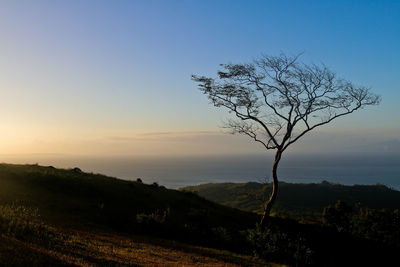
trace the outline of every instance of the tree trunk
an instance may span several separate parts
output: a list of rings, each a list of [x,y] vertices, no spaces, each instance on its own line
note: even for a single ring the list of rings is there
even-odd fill
[[[261,219],[260,225],[262,230],[263,229],[264,229],[266,225],[267,219],[269,217],[272,207],[272,206],[276,199],[278,191],[278,183],[277,170],[280,159],[281,159],[282,151],[278,150],[275,155],[275,159],[272,167],[272,171],[273,189],[269,199],[267,203],[265,204],[264,209],[264,213]]]

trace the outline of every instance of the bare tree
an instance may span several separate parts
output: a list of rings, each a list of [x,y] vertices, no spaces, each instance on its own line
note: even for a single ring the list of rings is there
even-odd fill
[[[264,55],[248,64],[221,64],[223,70],[219,71],[217,78],[192,75],[192,80],[198,82],[199,88],[211,101],[214,106],[227,108],[229,112],[235,114],[234,119],[229,120],[226,125],[234,133],[245,134],[262,145],[268,150],[276,150],[272,170],[273,189],[268,201],[264,204],[264,213],[260,223],[263,228],[278,193],[278,180],[277,171],[280,160],[284,151],[303,136],[318,127],[329,123],[338,118],[351,113],[366,106],[379,104],[380,97],[370,92],[368,88],[356,86],[349,81],[337,78],[335,74],[324,65],[308,64],[298,62],[299,55],[292,57],[282,54],[278,56],[270,56]]]

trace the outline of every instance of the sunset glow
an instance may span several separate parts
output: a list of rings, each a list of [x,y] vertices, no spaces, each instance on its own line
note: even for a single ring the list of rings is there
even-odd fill
[[[398,144],[399,137],[398,108],[399,91],[398,76],[400,53],[398,3],[391,6],[376,3],[344,5],[315,2],[312,6],[259,1],[244,6],[226,1],[199,1],[184,5],[178,2],[150,1],[136,1],[111,5],[107,2],[31,1],[5,1],[0,4],[0,89],[1,95],[0,154],[60,153],[93,155],[182,154],[243,154],[263,151],[244,137],[225,135],[219,126],[227,116],[226,112],[212,107],[190,79],[192,73],[215,73],[220,63],[247,61],[261,53],[277,54],[283,51],[293,54],[304,52],[304,60],[310,62],[322,62],[342,76],[359,84],[369,86],[383,98],[382,104],[352,115],[322,130],[322,139],[336,138],[338,142],[332,145],[316,139],[314,145],[324,145],[324,149],[333,149],[341,142],[346,142],[345,136],[357,136],[357,153],[386,142],[397,143],[391,150],[400,152]],[[306,151],[307,147],[300,144],[294,151]],[[284,14],[275,11],[286,9]],[[164,132],[169,134],[145,134]]]

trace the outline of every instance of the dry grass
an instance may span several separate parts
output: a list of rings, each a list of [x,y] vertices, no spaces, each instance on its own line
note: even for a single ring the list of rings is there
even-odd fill
[[[7,266],[13,265],[14,266],[32,265],[41,266],[61,266],[65,265],[74,266],[275,266],[281,266],[279,265],[271,264],[258,259],[225,251],[188,245],[172,241],[156,239],[138,236],[134,237],[130,237],[107,233],[69,232],[57,233],[57,241],[46,244],[31,242],[24,242],[8,236],[2,235],[0,238],[0,261]]]

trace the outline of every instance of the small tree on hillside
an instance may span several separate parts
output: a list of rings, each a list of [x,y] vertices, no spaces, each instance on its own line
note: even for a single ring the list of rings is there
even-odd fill
[[[368,88],[356,86],[348,81],[337,78],[335,74],[324,65],[306,64],[298,62],[298,56],[290,57],[282,54],[278,56],[270,56],[264,55],[248,64],[223,64],[217,78],[192,75],[192,80],[198,82],[199,88],[211,101],[214,106],[227,108],[229,112],[234,114],[235,118],[228,121],[226,126],[234,133],[244,134],[263,145],[266,150],[275,150],[275,157],[272,167],[272,175],[273,189],[268,201],[264,204],[264,213],[261,220],[261,226],[264,227],[278,192],[278,178],[277,173],[278,165],[284,151],[303,136],[318,127],[329,123],[336,119],[369,105],[377,105],[380,101],[380,96],[370,93]]]

